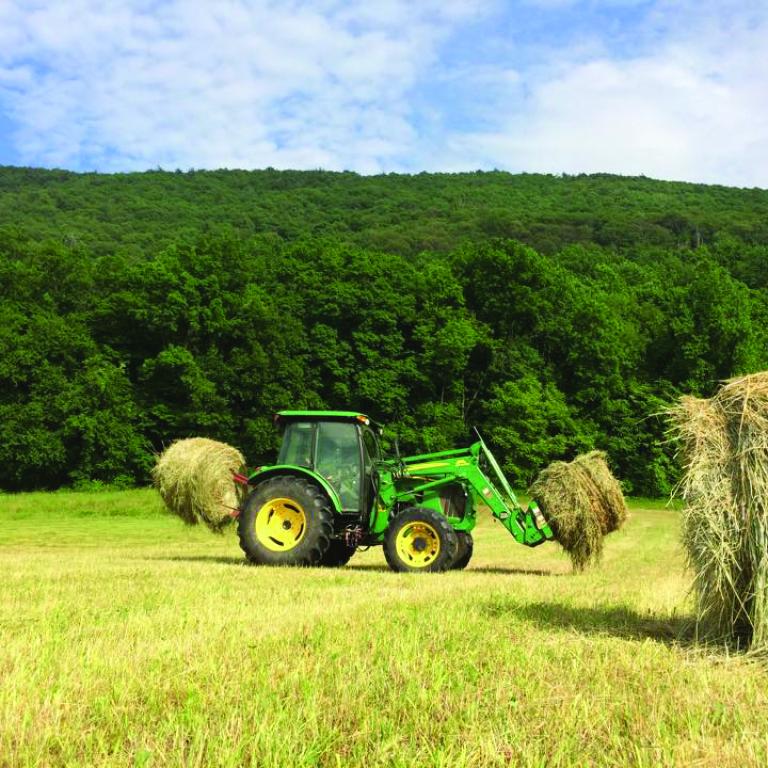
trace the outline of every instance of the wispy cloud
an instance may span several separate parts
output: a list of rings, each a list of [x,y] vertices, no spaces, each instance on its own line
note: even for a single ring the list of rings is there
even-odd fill
[[[20,157],[29,162],[110,170],[161,166],[184,167],[259,166],[349,168],[369,172],[404,163],[415,136],[407,94],[424,70],[433,64],[439,43],[460,23],[483,10],[477,3],[391,0],[360,3],[326,2],[303,3],[189,0],[166,2],[32,2],[20,0],[4,4],[0,24],[0,100],[19,127],[15,137]]]
[[[493,166],[515,170],[554,172],[610,172],[768,188],[768,6],[732,5],[728,3],[657,2],[649,5],[643,27],[638,29],[632,55],[624,56],[611,51],[610,41],[587,50],[580,42],[561,50],[552,50],[547,65],[514,82],[495,104],[496,123],[492,128],[455,134],[448,139],[453,165]]]
[[[730,0],[524,0],[516,4],[490,0],[376,0],[349,2],[338,0],[74,0],[6,0],[0,3],[0,114],[15,127],[11,140],[19,163],[80,169],[123,170],[151,168],[274,167],[349,169],[365,172],[504,168],[517,171],[641,173],[656,177],[768,186],[768,6],[760,0],[735,3]]]

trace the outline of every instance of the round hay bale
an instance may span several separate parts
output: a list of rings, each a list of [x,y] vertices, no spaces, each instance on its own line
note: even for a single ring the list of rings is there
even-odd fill
[[[683,499],[682,530],[688,565],[693,571],[698,636],[720,640],[729,640],[758,649],[768,648],[768,371],[728,380],[710,400],[685,397],[668,412],[672,422],[671,434],[680,442],[679,454],[685,472],[674,494]]]
[[[231,476],[245,465],[245,460],[240,451],[230,445],[205,438],[189,438],[176,441],[158,456],[156,464],[152,471],[154,483],[168,509],[190,526],[202,522],[212,530],[218,532],[232,520],[231,512],[239,506],[239,491]]]
[[[529,491],[541,508],[551,527],[557,541],[570,556],[574,569],[578,571],[599,560],[602,554],[604,536],[620,528],[626,520],[628,513],[625,500],[619,483],[608,467],[605,454],[599,451],[593,451],[576,457],[572,462],[554,462],[541,472]]]

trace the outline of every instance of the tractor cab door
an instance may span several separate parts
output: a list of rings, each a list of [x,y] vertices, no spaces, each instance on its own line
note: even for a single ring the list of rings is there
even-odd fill
[[[358,427],[354,422],[320,421],[317,425],[317,431],[315,457],[315,471],[324,476],[339,494],[343,511],[360,513],[363,490],[362,453]]]
[[[363,488],[364,512],[367,517],[376,501],[378,493],[379,479],[377,465],[381,458],[380,447],[374,432],[367,426],[362,428],[363,458],[364,471],[363,476]]]

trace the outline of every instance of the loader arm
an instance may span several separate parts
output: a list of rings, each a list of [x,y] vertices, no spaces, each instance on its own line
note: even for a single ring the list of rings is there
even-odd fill
[[[533,502],[523,508],[490,450],[481,438],[469,448],[402,458],[400,479],[406,481],[393,499],[402,504],[417,503],[424,494],[458,482],[463,485],[471,497],[473,513],[483,506],[488,507],[493,515],[512,535],[518,543],[534,547],[555,537],[539,507]]]

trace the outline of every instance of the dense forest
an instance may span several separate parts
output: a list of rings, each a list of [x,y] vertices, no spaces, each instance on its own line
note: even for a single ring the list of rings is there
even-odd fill
[[[280,407],[357,408],[386,423],[403,450],[438,449],[467,443],[473,425],[489,437],[516,485],[525,486],[545,463],[594,447],[604,449],[631,494],[666,494],[677,475],[662,412],[681,393],[709,395],[720,378],[768,367],[768,192],[600,175],[564,177],[492,173],[361,176],[350,173],[274,171],[155,172],[108,175],[0,167],[0,489],[15,490],[89,484],[146,482],[155,451],[176,437],[201,434],[236,444],[254,464],[269,459],[275,445],[271,416]]]

